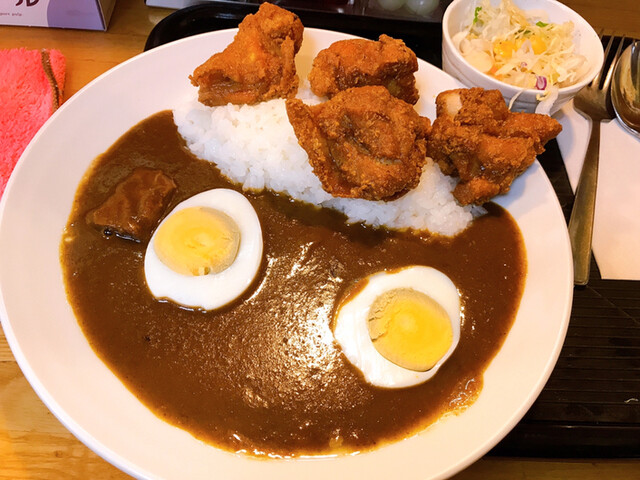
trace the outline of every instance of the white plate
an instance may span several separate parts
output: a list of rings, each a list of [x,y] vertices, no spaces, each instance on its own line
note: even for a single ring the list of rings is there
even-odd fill
[[[572,273],[569,244],[564,218],[549,181],[537,162],[515,182],[510,193],[499,201],[517,220],[524,237],[529,261],[526,286],[517,318],[506,342],[486,371],[483,391],[476,402],[461,415],[444,418],[420,434],[369,453],[344,457],[295,460],[257,460],[224,452],[199,441],[186,432],[163,422],[142,405],[95,355],[81,331],[66,299],[59,260],[59,245],[77,187],[91,162],[134,124],[159,110],[170,109],[184,100],[192,89],[187,76],[203,61],[231,41],[235,30],[193,36],[158,48],[138,56],[105,73],[64,104],[34,138],[19,161],[0,205],[0,313],[5,334],[21,369],[39,396],[60,421],[94,452],[135,477],[176,479],[225,478],[321,479],[332,478],[441,478],[454,474],[486,453],[519,421],[542,389],[557,359],[568,324],[572,295]],[[422,100],[416,106],[422,114],[434,118],[436,93],[460,85],[441,70],[421,61],[417,78]],[[305,78],[315,53],[348,35],[306,28],[304,44],[297,60],[301,78]]]

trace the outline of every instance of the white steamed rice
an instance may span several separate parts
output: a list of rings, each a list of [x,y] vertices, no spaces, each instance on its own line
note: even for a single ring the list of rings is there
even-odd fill
[[[295,199],[344,212],[350,223],[361,222],[369,225],[400,229],[408,228],[451,236],[465,229],[478,212],[477,208],[459,206],[451,193],[457,181],[442,174],[439,168],[428,158],[419,185],[401,198],[388,202],[357,199],[335,198],[323,190],[320,182],[313,172],[306,153],[299,145],[286,113],[284,100],[276,99],[253,106],[230,105],[212,108],[203,105],[194,98],[173,111],[174,121],[191,151],[198,157],[214,162],[225,176],[235,183],[241,184],[245,190],[259,191],[266,188],[279,193],[284,193]],[[298,97],[308,104],[318,103],[319,99],[306,89],[301,88]]]

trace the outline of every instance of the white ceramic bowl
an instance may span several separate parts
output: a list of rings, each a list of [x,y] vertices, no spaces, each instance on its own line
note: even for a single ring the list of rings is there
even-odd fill
[[[542,389],[560,353],[569,320],[573,288],[571,253],[565,221],[549,180],[538,162],[515,181],[509,193],[497,199],[518,223],[526,247],[528,271],[522,299],[512,329],[484,374],[482,391],[476,402],[461,414],[446,416],[419,434],[366,453],[333,457],[260,460],[223,451],[201,442],[187,432],[169,424],[148,410],[95,354],[77,322],[65,294],[59,257],[60,243],[77,188],[93,160],[137,122],[161,110],[173,108],[196,96],[187,76],[213,52],[222,50],[233,38],[236,30],[224,30],[187,38],[153,49],[110,70],[68,100],[50,119],[25,150],[0,201],[0,320],[13,354],[33,388],[57,418],[96,453],[136,478],[146,479],[323,480],[330,478],[404,479],[413,480],[448,478],[478,458],[503,438],[523,416]],[[459,82],[421,59],[416,81],[422,97],[415,107],[423,116],[435,117],[434,99],[440,91],[461,87]],[[296,62],[301,78],[305,78],[318,51],[349,35],[307,28]]]
[[[477,87],[500,90],[507,102],[520,91],[512,107],[513,111],[534,112],[539,102],[536,97],[541,91],[534,89],[523,89],[500,81],[479,71],[468,63],[453,43],[452,37],[468,25],[473,16],[474,8],[479,5],[480,0],[454,0],[446,10],[443,19],[442,63],[443,70],[456,78],[469,87]],[[597,34],[585,19],[569,8],[556,0],[513,0],[514,4],[524,10],[543,10],[547,12],[552,23],[574,22],[574,39],[578,52],[586,57],[589,64],[587,72],[577,83],[559,89],[559,94],[551,109],[550,114],[557,112],[565,103],[574,97],[581,88],[591,82],[602,66],[604,59],[602,44]],[[491,0],[491,5],[498,5],[500,0]]]

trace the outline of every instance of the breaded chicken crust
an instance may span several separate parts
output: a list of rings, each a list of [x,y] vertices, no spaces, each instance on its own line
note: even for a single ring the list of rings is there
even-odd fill
[[[301,46],[304,28],[297,15],[269,3],[263,3],[256,14],[246,16],[239,26],[238,32],[231,43],[221,52],[215,54],[197,68],[190,77],[191,83],[199,88],[199,102],[209,106],[216,106],[229,104],[253,104],[275,98],[295,97],[299,83],[294,59]]]
[[[418,63],[415,53],[405,45],[403,41],[382,34],[377,41],[362,39],[351,39],[334,42],[330,47],[319,52],[313,62],[309,78],[311,89],[316,95],[330,98],[339,92],[349,88],[374,85],[384,86],[394,96],[414,105],[420,97],[415,84],[414,72],[418,71]]]
[[[308,154],[310,163],[324,190],[336,197],[363,198],[369,200],[391,200],[404,194],[418,184],[426,157],[426,137],[430,128],[430,120],[418,115],[411,105],[392,96],[385,87],[370,86],[350,89],[338,93],[330,101],[314,106],[308,106],[298,99],[290,99],[286,101],[287,114],[300,144]]]
[[[507,193],[514,179],[525,171],[544,150],[544,145],[559,134],[563,127],[550,116],[530,113],[514,113],[509,111],[499,90],[486,90],[479,88],[450,90],[440,93],[436,99],[437,116],[427,143],[428,154],[440,167],[443,173],[461,178],[453,192],[454,196],[461,205],[485,203],[497,195]]]

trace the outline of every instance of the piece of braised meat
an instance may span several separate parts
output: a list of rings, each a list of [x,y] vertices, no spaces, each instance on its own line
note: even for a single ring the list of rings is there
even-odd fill
[[[362,198],[369,200],[390,200],[398,197],[418,185],[426,156],[426,139],[430,126],[429,120],[418,115],[411,105],[392,96],[386,88],[379,86],[370,86],[350,89],[338,93],[330,100],[315,106],[308,106],[298,99],[287,100],[286,104],[288,116],[300,144],[308,154],[310,163],[326,192],[338,197]]]
[[[147,242],[166,209],[176,188],[174,181],[160,170],[145,168],[137,168],[116,186],[112,194],[99,207],[87,213],[87,222],[101,230],[107,236],[114,234],[120,237],[140,242]]]
[[[383,34],[378,41],[363,39],[349,39],[336,42],[326,49],[320,51],[314,60],[309,79],[312,91],[319,96],[326,96],[330,98],[339,92],[354,87],[381,85],[388,89],[392,95],[414,105],[420,97],[415,84],[414,72],[418,70],[417,56],[402,41]]]
[[[460,180],[453,192],[454,196],[461,205],[485,203],[495,196],[508,192],[514,179],[525,171],[544,150],[544,145],[559,134],[562,128],[557,121],[546,115],[510,112],[499,90],[486,90],[479,88],[449,90],[441,93],[436,98],[437,116],[427,143],[428,154],[447,175],[458,176]]]
[[[229,104],[253,104],[275,98],[286,98],[295,96],[299,84],[294,59],[301,46],[304,28],[297,15],[269,3],[263,3],[256,14],[245,16],[232,43],[221,52],[215,54],[197,68],[190,77],[191,83],[199,88],[199,102],[209,106],[216,106]]]

